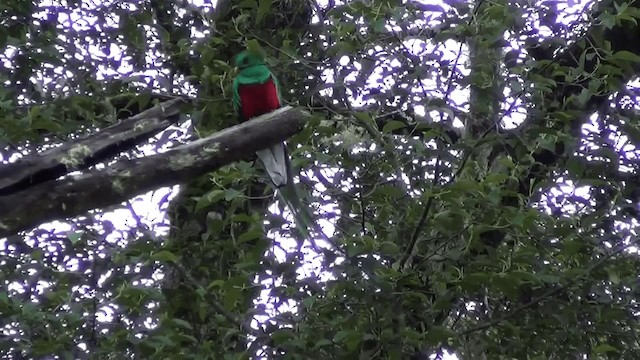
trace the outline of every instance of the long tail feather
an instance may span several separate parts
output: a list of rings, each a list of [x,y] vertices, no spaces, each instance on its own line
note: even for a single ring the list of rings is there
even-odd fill
[[[329,239],[320,226],[314,219],[310,208],[301,201],[301,197],[295,184],[291,181],[287,186],[278,189],[277,194],[279,197],[289,209],[292,215],[298,231],[305,239],[309,241],[312,248],[317,252],[321,251],[319,247],[317,246],[312,232],[315,232],[315,234],[336,250],[341,251],[339,247],[330,239]]]
[[[287,170],[285,148],[285,143],[275,145],[270,148],[258,151],[257,152],[258,157],[261,159],[269,176],[276,187],[281,187],[287,184],[288,179]]]

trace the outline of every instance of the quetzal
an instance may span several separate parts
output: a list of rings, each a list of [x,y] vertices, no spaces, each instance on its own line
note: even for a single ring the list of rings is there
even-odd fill
[[[258,51],[245,50],[236,56],[235,64],[239,71],[233,82],[233,103],[240,120],[244,121],[270,112],[280,108],[281,104],[277,80],[266,65],[264,55]],[[289,161],[285,143],[279,143],[267,149],[256,151],[274,185],[279,188],[287,184],[288,178],[287,169]]]
[[[235,65],[239,71],[233,82],[233,105],[241,121],[245,121],[250,119],[273,111],[281,107],[281,103],[277,80],[266,64],[264,51],[258,46],[253,46],[238,54],[235,59]],[[290,210],[299,229],[304,237],[308,238],[315,248],[313,239],[308,230],[313,229],[326,239],[326,237],[319,227],[313,220],[309,210],[301,201],[291,177],[290,160],[284,142],[256,152],[264,166],[272,182],[276,186],[279,197]]]

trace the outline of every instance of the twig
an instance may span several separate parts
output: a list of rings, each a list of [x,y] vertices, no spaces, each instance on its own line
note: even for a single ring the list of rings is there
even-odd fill
[[[257,334],[255,330],[251,328],[246,326],[243,322],[238,319],[230,312],[226,310],[222,304],[212,297],[208,297],[207,300],[218,313],[219,313],[229,321],[240,328],[244,333],[257,337],[261,337],[261,334]],[[192,287],[199,288],[203,287],[199,283],[187,270],[182,264],[177,263],[173,263],[173,266],[181,272]]]
[[[363,194],[363,187],[361,182],[359,182],[360,187],[359,196],[360,203],[361,209],[361,220],[362,236],[366,235],[366,225],[365,202]]]
[[[411,236],[410,241],[400,262],[400,269],[404,269],[404,268],[411,256],[418,242],[419,236],[425,224],[428,215],[433,204],[433,198],[434,197],[430,196],[425,206],[418,222]],[[440,162],[441,164],[440,156],[436,157],[436,162],[434,170],[434,177],[432,181],[432,188],[436,187],[440,179]]]
[[[141,217],[138,215],[133,207],[132,202],[129,200],[126,201],[126,206],[128,210],[129,210],[131,215],[134,219],[136,222],[137,227],[139,228],[143,226],[143,223]]]
[[[433,197],[430,197],[412,234],[411,239],[400,262],[400,267],[402,270],[410,258],[418,242],[418,239],[424,225],[433,203]],[[444,103],[447,103],[452,91],[453,78],[462,53],[462,41],[461,43],[453,67],[447,82],[447,88],[444,97]],[[434,178],[432,182],[432,187],[436,187],[439,180],[440,174],[439,168],[440,164],[440,155],[436,159],[435,171]],[[449,183],[453,182],[461,172],[470,155],[471,154],[467,153],[460,166],[456,174],[451,179]],[[474,16],[477,12],[479,7],[483,0],[481,0],[474,10]],[[469,24],[471,24],[473,17],[469,20]],[[444,118],[443,113],[440,118]]]

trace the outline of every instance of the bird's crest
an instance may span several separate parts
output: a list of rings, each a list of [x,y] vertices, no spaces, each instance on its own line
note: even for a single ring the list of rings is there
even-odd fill
[[[235,66],[240,69],[258,65],[265,65],[266,52],[262,48],[256,40],[248,40],[245,50],[236,55],[235,60]]]

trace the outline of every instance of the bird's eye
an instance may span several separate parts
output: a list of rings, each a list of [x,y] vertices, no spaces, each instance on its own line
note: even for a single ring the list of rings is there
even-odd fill
[[[242,59],[242,64],[247,65],[249,62],[249,58],[246,57]]]

